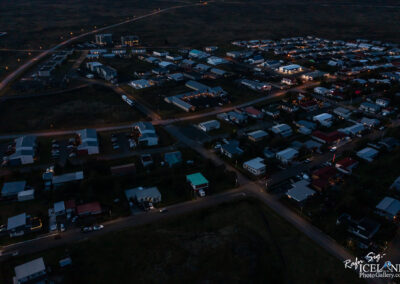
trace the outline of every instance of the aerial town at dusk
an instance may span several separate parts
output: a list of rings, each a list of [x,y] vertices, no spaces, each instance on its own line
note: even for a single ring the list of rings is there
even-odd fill
[[[400,4],[396,1],[310,1],[193,1],[112,1],[106,0],[42,1],[14,0],[0,3],[0,283],[325,283],[400,283],[400,57]]]

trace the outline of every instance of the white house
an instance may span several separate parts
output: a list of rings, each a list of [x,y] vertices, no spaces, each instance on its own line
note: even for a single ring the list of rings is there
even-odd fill
[[[151,146],[158,145],[159,139],[155,129],[153,125],[149,122],[138,122],[133,124],[133,128],[139,132],[138,142],[146,144],[147,146]]]
[[[292,74],[303,71],[303,67],[299,65],[295,64],[289,64],[291,65],[280,66],[278,69],[279,72],[281,73],[288,74]]]
[[[243,163],[243,168],[245,169],[254,175],[257,176],[264,174],[266,171],[266,166],[264,163],[264,159],[259,157],[258,157]]]
[[[91,155],[100,153],[99,152],[99,144],[96,130],[94,129],[85,129],[77,131],[77,134],[79,138],[79,144],[77,148],[79,154],[86,154]]]
[[[204,122],[198,124],[199,129],[200,129],[205,132],[208,132],[217,129],[221,128],[220,127],[220,122],[216,120],[212,120]]]
[[[130,82],[129,85],[134,88],[137,89],[142,89],[146,88],[151,87],[151,85],[149,81],[145,79],[138,79],[140,80],[135,80]]]
[[[330,114],[326,113],[322,113],[322,114],[317,115],[313,117],[313,121],[315,121],[319,123],[320,124],[325,127],[329,127],[332,126],[333,120],[333,116]]]
[[[32,164],[34,161],[36,150],[37,145],[36,142],[36,136],[24,136],[14,139],[15,143],[15,152],[9,156],[9,164],[12,165],[19,165]]]

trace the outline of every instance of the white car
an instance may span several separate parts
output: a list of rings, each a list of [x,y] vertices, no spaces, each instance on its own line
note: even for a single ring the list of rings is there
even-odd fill
[[[95,225],[94,227],[93,225],[93,230],[96,231],[103,229],[105,227],[102,225]]]

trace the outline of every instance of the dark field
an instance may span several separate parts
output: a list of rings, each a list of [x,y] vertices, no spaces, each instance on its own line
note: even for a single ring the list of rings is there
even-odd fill
[[[36,98],[30,98],[7,101],[0,103],[0,132],[5,133],[28,131],[56,128],[57,129],[83,127],[113,123],[135,121],[140,120],[142,117],[140,113],[123,102],[120,97],[111,90],[101,87],[86,87],[86,88],[71,92],[55,95]]]
[[[309,0],[298,1],[294,0],[249,1],[236,0],[234,1],[217,1],[204,6],[183,8],[148,18],[120,27],[113,31],[116,39],[123,33],[140,35],[144,44],[156,46],[199,46],[226,43],[236,39],[273,38],[293,36],[314,35],[329,38],[349,39],[364,38],[400,42],[400,5],[398,1],[390,0],[375,1],[369,0],[338,1],[332,0],[323,1]],[[25,0],[6,1],[0,0],[0,28],[10,34],[0,38],[0,48],[31,48],[48,47],[70,36],[70,32],[76,34],[109,24],[119,22],[130,16],[145,14],[157,8],[169,7],[197,1],[170,1],[154,0],[150,1],[126,0],[115,1],[105,0],[95,1],[91,0],[57,1],[42,0],[33,2]],[[16,58],[24,56],[15,52],[12,56],[0,56],[0,78],[6,75],[5,65],[16,66]]]
[[[46,252],[36,256],[30,256],[11,260],[0,269],[0,280],[5,281],[11,274],[13,265],[43,255],[46,263],[54,268],[55,274],[64,276],[66,283],[240,283],[359,283],[356,274],[344,269],[343,264],[326,253],[303,235],[264,206],[255,201],[239,201],[181,217],[160,222],[154,224],[113,233],[68,247],[74,265],[67,270],[61,271],[55,265],[59,259],[65,256],[65,247]]]

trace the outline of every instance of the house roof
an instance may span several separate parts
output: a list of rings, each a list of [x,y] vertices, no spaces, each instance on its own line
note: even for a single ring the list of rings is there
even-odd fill
[[[19,280],[38,273],[46,270],[45,265],[42,257],[41,257],[23,264],[19,265],[14,268],[16,279]]]
[[[389,214],[393,216],[395,216],[400,210],[400,201],[399,201],[396,199],[390,197],[386,197],[381,200],[381,201],[376,207],[376,208]]]
[[[339,139],[346,137],[346,134],[342,133],[338,131],[334,131],[329,133],[325,133],[318,130],[317,130],[312,133],[312,136],[319,139],[324,141],[328,143],[331,143]]]
[[[248,114],[256,116],[258,116],[262,114],[262,112],[253,107],[249,106],[250,107],[246,107],[245,110]]]
[[[341,160],[336,163],[336,167],[341,167],[339,168],[347,169],[351,167],[356,164],[358,164],[358,161],[355,160],[350,157],[347,157]]]
[[[266,131],[262,130],[258,130],[248,133],[248,136],[253,138],[256,139],[268,136],[268,133]]]
[[[332,166],[327,166],[329,167],[325,167],[315,170],[312,175],[322,179],[328,179],[336,175],[337,173],[337,172],[336,168]]]
[[[132,199],[131,198],[139,200],[153,198],[161,198],[161,194],[157,187],[150,187],[146,188],[142,187],[136,187],[138,188],[130,189],[129,189],[125,191],[125,195],[128,200]]]
[[[180,151],[176,151],[172,152],[166,153],[164,155],[164,159],[166,163],[170,166],[180,163],[182,160],[182,155]]]
[[[76,205],[75,200],[69,200],[65,201],[65,208],[68,209],[75,209],[76,207]]]
[[[186,178],[193,186],[196,186],[206,184],[208,183],[208,180],[200,173],[195,173],[193,174],[187,175]]]
[[[74,181],[78,181],[83,179],[84,177],[83,171],[79,171],[79,172],[68,173],[57,176],[53,176],[52,180],[53,184],[59,184]]]
[[[80,205],[77,206],[76,209],[78,215],[89,214],[97,214],[101,213],[101,206],[99,202],[90,202],[92,203],[88,203]]]
[[[26,219],[27,217],[26,213],[24,213],[8,218],[7,225],[7,230],[11,230],[19,227],[27,225],[26,224]]]
[[[276,152],[276,156],[280,158],[281,159],[286,160],[290,160],[294,158],[299,152],[296,149],[292,148],[288,148],[286,149],[281,151],[277,153]]]
[[[264,159],[260,157],[257,157],[253,159],[245,162],[243,165],[245,165],[249,167],[257,170],[260,169],[264,168],[267,166],[264,163]]]
[[[230,153],[232,155],[239,155],[243,153],[243,150],[239,148],[239,141],[235,140],[230,140],[229,143],[221,145],[221,149],[226,152]]]
[[[64,201],[60,201],[55,203],[54,204],[54,212],[56,213],[65,211],[65,205]]]
[[[24,190],[26,186],[26,181],[17,181],[13,182],[8,182],[4,183],[3,187],[1,192],[2,196],[9,196],[16,195],[20,192]]]
[[[305,200],[309,197],[315,194],[315,193],[316,192],[308,187],[308,183],[306,180],[302,180],[293,184],[293,188],[289,189],[286,194],[287,194],[288,197],[293,199],[297,201],[297,202],[301,202]]]
[[[370,147],[367,147],[357,152],[357,156],[358,156],[363,159],[368,160],[372,160],[379,152],[379,151]]]

